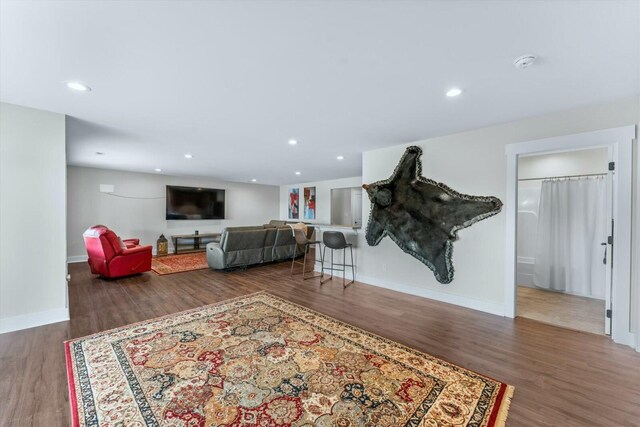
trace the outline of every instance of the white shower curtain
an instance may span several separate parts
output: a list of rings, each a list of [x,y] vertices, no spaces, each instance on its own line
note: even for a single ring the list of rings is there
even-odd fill
[[[538,229],[534,273],[534,284],[542,288],[595,298],[604,299],[606,286],[605,276],[606,270],[603,260],[605,247],[600,244],[606,241],[607,229],[607,202],[606,179],[602,177],[591,178],[546,180],[542,184],[539,206]]]

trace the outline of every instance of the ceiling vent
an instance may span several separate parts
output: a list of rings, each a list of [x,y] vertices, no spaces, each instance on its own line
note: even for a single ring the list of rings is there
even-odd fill
[[[535,55],[529,54],[527,55],[523,55],[517,58],[513,61],[514,66],[518,69],[524,69],[530,67],[536,60],[537,59]]]

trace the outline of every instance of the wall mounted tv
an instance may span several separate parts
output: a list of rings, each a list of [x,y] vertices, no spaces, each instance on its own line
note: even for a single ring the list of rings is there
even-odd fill
[[[225,189],[213,189],[197,187],[166,186],[166,220],[190,220],[221,219],[225,218]]]

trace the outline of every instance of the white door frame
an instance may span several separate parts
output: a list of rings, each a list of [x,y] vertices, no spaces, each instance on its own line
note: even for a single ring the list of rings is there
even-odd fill
[[[518,156],[539,153],[569,151],[592,148],[606,147],[613,151],[615,164],[613,217],[615,222],[614,235],[614,245],[615,249],[612,286],[612,339],[618,343],[635,346],[635,336],[630,332],[631,266],[632,176],[632,142],[635,136],[635,125],[616,128],[510,144],[506,145],[507,165],[507,181],[505,263],[504,304],[506,317],[516,317],[516,260]]]
[[[637,323],[635,331],[635,341],[636,339],[635,347],[636,351],[640,352],[640,272],[640,233],[637,227],[640,226],[640,154],[638,146],[640,139],[640,127],[636,127],[636,156],[637,160],[636,171],[636,207],[635,205],[636,215],[635,229],[631,230],[636,234],[634,236],[636,244],[635,250],[636,252],[636,258],[635,271],[631,273],[636,275],[632,276],[635,280],[634,284],[636,295],[636,300],[635,302]]]

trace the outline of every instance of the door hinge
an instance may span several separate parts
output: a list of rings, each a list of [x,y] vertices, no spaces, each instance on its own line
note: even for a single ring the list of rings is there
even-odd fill
[[[606,318],[607,318],[611,319],[612,317],[612,309],[607,309],[606,312]]]
[[[608,170],[610,171],[614,171],[615,169],[615,162],[609,162],[608,165]]]

